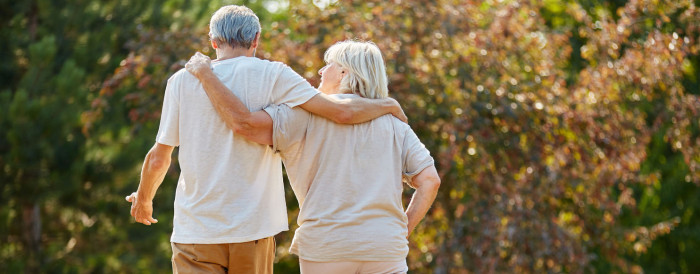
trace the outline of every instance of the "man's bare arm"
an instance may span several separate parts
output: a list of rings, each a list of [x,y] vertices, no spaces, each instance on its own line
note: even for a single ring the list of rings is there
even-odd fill
[[[300,105],[300,107],[310,112],[341,124],[355,124],[369,121],[386,114],[391,114],[407,123],[407,118],[397,101],[391,98],[381,99],[354,98],[350,99],[338,99],[321,93],[315,96],[305,103]]]
[[[416,190],[407,208],[406,213],[408,220],[408,235],[410,235],[418,224],[424,217],[434,201],[436,197],[441,181],[437,172],[434,166],[426,168],[413,178],[412,185],[416,187]]]
[[[206,56],[198,52],[190,60],[186,65],[186,69],[200,80],[204,89],[218,114],[233,131],[251,141],[266,145],[272,145],[272,118],[264,111],[250,112],[243,102],[232,93],[218,78],[210,68],[210,64],[211,60]]]
[[[171,155],[174,147],[158,143],[156,143],[147,154],[142,169],[141,178],[137,192],[133,193],[125,198],[127,201],[132,202],[131,213],[136,222],[148,225],[159,222],[152,217],[153,209],[153,205],[152,201],[168,170],[171,162]]]

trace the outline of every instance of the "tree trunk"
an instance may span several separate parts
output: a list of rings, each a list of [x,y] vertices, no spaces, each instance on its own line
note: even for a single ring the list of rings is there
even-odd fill
[[[22,233],[28,255],[28,259],[26,262],[25,273],[38,273],[41,265],[41,258],[40,254],[41,250],[40,242],[41,230],[41,219],[39,205],[36,201],[32,203],[27,203],[23,204],[22,213]]]

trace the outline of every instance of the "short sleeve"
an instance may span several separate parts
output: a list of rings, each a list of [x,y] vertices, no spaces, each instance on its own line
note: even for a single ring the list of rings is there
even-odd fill
[[[272,94],[273,104],[278,105],[284,104],[292,108],[305,103],[319,93],[309,82],[289,67],[289,66],[282,64],[282,70],[273,88]]]
[[[179,98],[179,89],[181,77],[178,77],[179,74],[175,74],[168,80],[165,92],[163,105],[158,133],[156,138],[156,142],[171,146],[179,146],[179,109],[180,105]]]
[[[300,108],[291,108],[286,105],[271,105],[263,110],[269,114],[273,121],[272,144],[273,151],[280,151],[283,153],[291,153],[293,149],[298,148],[298,144],[304,140],[311,117],[311,114]]]
[[[434,165],[434,161],[424,144],[422,144],[415,133],[409,128],[407,128],[404,138],[402,157],[403,163],[403,175],[408,184],[413,187],[412,182],[413,177],[421,172],[426,168]]]

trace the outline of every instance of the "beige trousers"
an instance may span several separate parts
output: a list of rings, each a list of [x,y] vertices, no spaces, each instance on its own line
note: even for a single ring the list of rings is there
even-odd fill
[[[189,244],[171,243],[173,251],[172,261],[173,273],[221,273],[264,274],[272,274],[275,252],[275,244],[274,237],[269,237],[263,239],[241,243],[219,244]]]
[[[360,262],[316,262],[300,259],[300,268],[302,274],[321,274],[325,273],[344,274],[384,274],[407,273],[408,268],[405,260],[394,262],[366,262],[368,261]]]

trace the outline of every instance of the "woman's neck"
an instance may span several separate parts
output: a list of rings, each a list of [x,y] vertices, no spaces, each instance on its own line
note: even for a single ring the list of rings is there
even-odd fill
[[[328,95],[339,94],[352,94],[352,91],[348,90],[344,92],[339,89],[341,88],[327,88],[319,87],[319,89],[318,90],[323,93]]]

